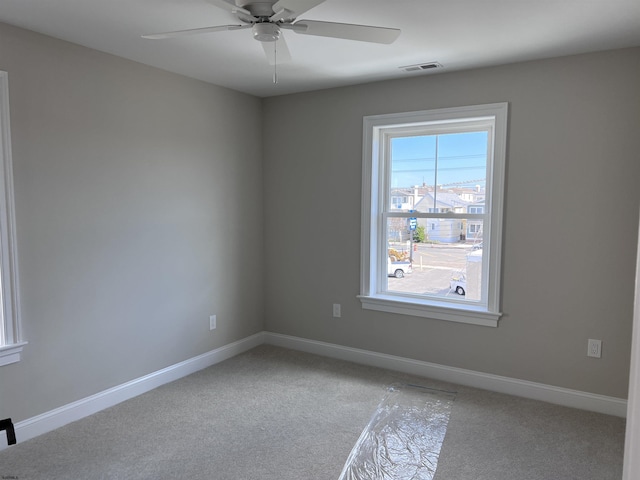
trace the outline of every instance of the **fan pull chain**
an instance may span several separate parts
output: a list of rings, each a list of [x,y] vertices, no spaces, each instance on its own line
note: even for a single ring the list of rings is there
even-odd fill
[[[278,82],[277,71],[277,41],[274,42],[274,68],[273,79],[273,83],[275,86]]]

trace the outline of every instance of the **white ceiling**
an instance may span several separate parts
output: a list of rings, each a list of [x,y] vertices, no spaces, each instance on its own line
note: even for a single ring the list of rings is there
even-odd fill
[[[299,17],[305,19],[401,28],[402,32],[396,43],[385,45],[296,34],[291,31],[283,31],[293,60],[277,66],[278,84],[273,84],[273,66],[269,65],[259,42],[252,39],[251,30],[226,31],[186,37],[157,40],[142,39],[141,34],[238,23],[233,15],[203,0],[0,0],[0,21],[11,24],[146,64],[263,97],[380,80],[441,72],[640,45],[640,0],[327,0]],[[429,72],[406,73],[398,67],[433,61],[443,64],[443,69]]]

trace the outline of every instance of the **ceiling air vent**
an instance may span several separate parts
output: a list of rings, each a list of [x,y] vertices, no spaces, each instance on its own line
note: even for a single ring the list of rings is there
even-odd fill
[[[413,72],[430,70],[435,69],[442,68],[442,65],[437,62],[430,62],[428,63],[420,64],[398,67],[406,72]]]

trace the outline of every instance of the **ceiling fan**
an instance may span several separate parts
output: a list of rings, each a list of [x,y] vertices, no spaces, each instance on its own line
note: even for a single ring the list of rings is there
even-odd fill
[[[297,20],[297,17],[326,0],[235,0],[205,0],[208,2],[233,14],[241,24],[215,26],[143,35],[143,38],[154,39],[161,39],[231,30],[252,29],[254,39],[261,42],[269,63],[275,66],[276,62],[291,61],[291,56],[280,30],[291,30],[298,34],[353,40],[384,44],[389,44],[395,41],[401,32],[399,29],[374,26],[307,20]]]

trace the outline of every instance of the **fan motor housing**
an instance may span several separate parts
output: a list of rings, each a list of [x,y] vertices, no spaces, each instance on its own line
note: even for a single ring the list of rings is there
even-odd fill
[[[280,29],[276,24],[272,23],[255,23],[252,28],[253,34],[253,38],[261,42],[273,42],[277,41],[280,35]]]
[[[273,4],[275,4],[277,0],[264,1],[248,0],[237,0],[236,3],[239,7],[244,8],[251,12],[252,15],[256,17],[269,17],[273,15]]]

